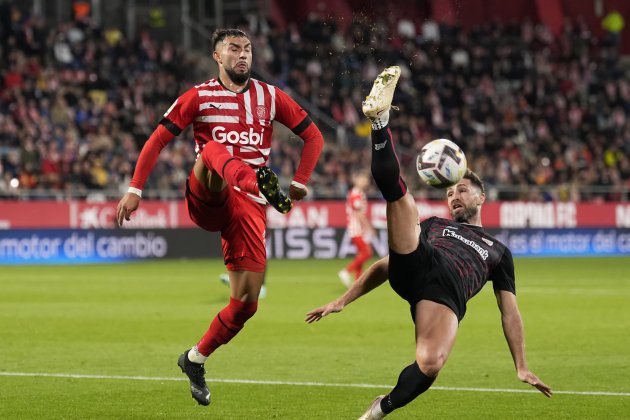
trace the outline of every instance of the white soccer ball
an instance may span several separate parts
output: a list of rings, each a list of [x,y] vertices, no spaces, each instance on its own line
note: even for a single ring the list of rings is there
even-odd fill
[[[417,170],[420,177],[426,184],[436,188],[445,188],[455,184],[461,180],[465,173],[467,168],[467,161],[463,152],[459,146],[450,140],[444,139],[437,139],[428,143],[422,148],[420,153],[417,158]]]

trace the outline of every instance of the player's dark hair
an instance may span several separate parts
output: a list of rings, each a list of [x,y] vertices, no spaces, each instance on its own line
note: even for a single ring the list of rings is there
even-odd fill
[[[216,45],[221,42],[227,37],[243,37],[249,39],[249,37],[247,33],[239,29],[231,28],[226,29],[218,29],[214,31],[212,35],[212,39],[213,51],[216,49]]]
[[[469,169],[466,169],[466,171],[463,177],[464,178],[470,180],[472,184],[476,185],[481,191],[484,195],[485,193],[485,187],[483,182],[480,178],[476,173]]]

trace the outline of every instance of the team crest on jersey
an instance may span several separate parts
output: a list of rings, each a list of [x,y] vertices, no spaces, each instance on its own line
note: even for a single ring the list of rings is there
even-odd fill
[[[257,118],[261,119],[265,119],[267,116],[267,110],[265,106],[261,105],[260,105],[256,107],[256,114]]]
[[[484,238],[482,237],[481,239],[487,244],[490,246],[493,246],[493,241],[489,240],[490,239]]]

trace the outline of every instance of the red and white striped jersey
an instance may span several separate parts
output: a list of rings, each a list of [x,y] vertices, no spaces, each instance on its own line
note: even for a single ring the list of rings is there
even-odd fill
[[[361,190],[355,187],[348,194],[346,202],[347,226],[348,233],[351,238],[365,235],[363,227],[356,213],[367,215],[367,201],[365,193]]]
[[[255,79],[251,79],[248,87],[241,92],[235,93],[227,89],[215,78],[193,87],[176,99],[164,115],[162,122],[172,133],[177,134],[192,122],[197,154],[201,153],[205,144],[210,141],[216,141],[225,144],[232,155],[255,167],[264,166],[269,158],[274,119],[293,130],[309,116],[297,103],[284,92],[276,87]]]

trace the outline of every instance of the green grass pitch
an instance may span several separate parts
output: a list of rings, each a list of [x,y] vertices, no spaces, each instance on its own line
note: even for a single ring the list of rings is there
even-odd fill
[[[221,261],[181,261],[82,266],[0,267],[0,419],[85,419],[98,418],[121,419],[357,419],[376,395],[384,393],[414,356],[414,335],[407,305],[386,284],[343,310],[311,326],[304,322],[305,312],[338,296],[344,291],[335,274],[347,261],[274,261],[269,262],[268,297],[260,302],[258,313],[229,345],[219,349],[206,364],[213,400],[211,407],[199,407],[189,396],[187,383],[176,365],[177,356],[201,336],[213,316],[227,303],[229,291],[217,278],[224,268]],[[451,357],[431,390],[387,418],[396,419],[438,418],[443,419],[607,419],[630,418],[630,258],[587,259],[517,259],[517,294],[526,329],[527,354],[530,368],[558,392],[551,400],[538,393],[500,392],[531,389],[517,380],[509,352],[501,331],[499,313],[489,284],[470,304]],[[29,373],[61,376],[28,376]],[[617,395],[596,395],[599,391]]]

